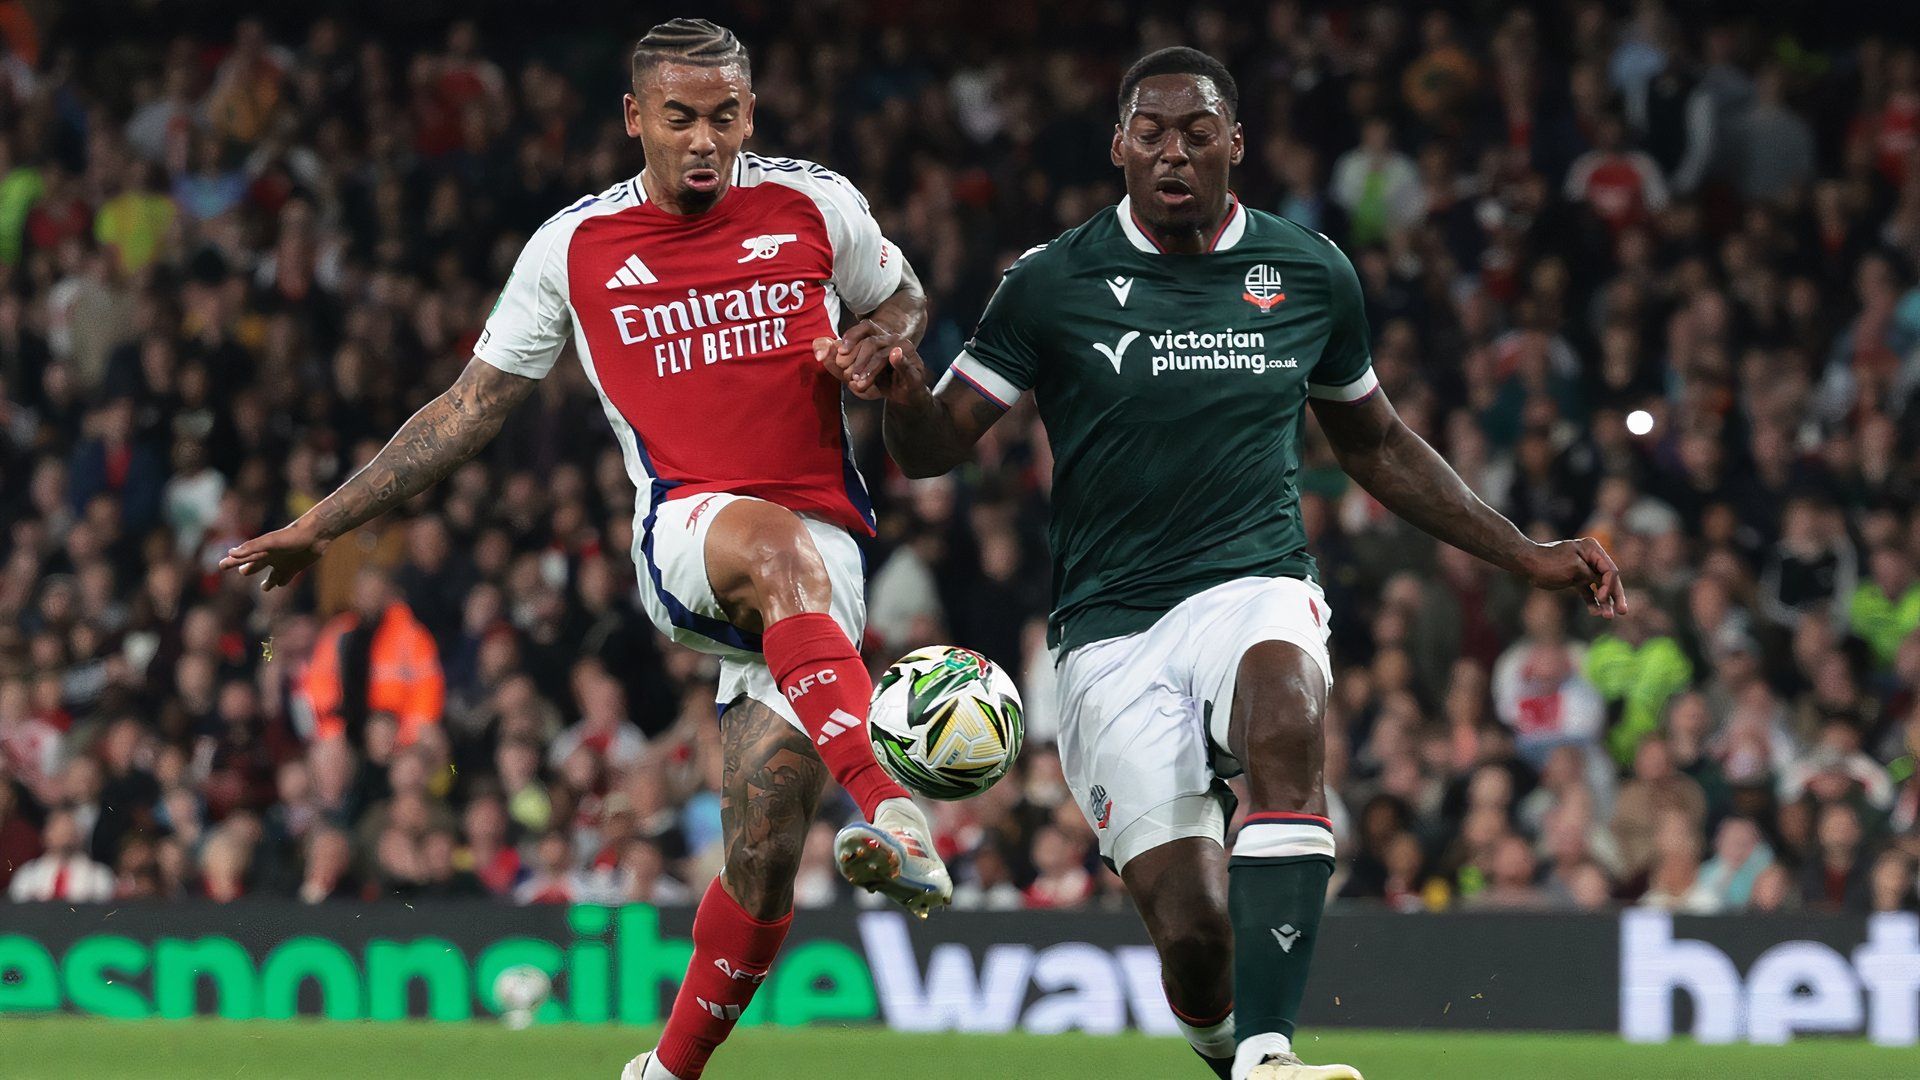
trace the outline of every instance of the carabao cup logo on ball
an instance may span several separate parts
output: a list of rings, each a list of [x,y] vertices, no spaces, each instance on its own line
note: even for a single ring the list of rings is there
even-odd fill
[[[1024,736],[1022,705],[1013,681],[986,657],[972,650],[951,646],[935,646],[914,651],[890,666],[878,681],[867,726],[880,764],[898,782],[919,794],[942,800],[957,800],[980,794],[1003,776],[1018,755]]]

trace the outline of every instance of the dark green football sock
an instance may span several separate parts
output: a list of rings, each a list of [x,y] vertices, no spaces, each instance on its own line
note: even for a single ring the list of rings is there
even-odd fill
[[[1236,1037],[1242,1041],[1257,1034],[1279,1032],[1291,1040],[1304,994],[1334,860],[1318,855],[1273,858],[1235,857],[1230,860],[1230,916],[1235,935],[1234,981]]]
[[[1220,1080],[1231,1080],[1231,1070],[1233,1062],[1232,1057],[1222,1058],[1214,1058],[1201,1053],[1196,1049],[1195,1051]]]

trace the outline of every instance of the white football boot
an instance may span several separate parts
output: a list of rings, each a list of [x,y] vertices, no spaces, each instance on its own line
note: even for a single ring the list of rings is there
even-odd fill
[[[1290,1052],[1268,1054],[1247,1075],[1245,1080],[1363,1080],[1361,1074],[1350,1066],[1342,1065],[1311,1066],[1303,1063],[1299,1057]]]
[[[836,835],[835,850],[841,873],[851,884],[893,899],[921,918],[951,901],[953,887],[949,873],[935,851],[929,826],[923,812],[909,799],[896,797],[879,803],[872,823],[859,822],[846,826]]]
[[[649,1050],[627,1063],[621,1074],[620,1080],[680,1080],[655,1059],[654,1050]]]

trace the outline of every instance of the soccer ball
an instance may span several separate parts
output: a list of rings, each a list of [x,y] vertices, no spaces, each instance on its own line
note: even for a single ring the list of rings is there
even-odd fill
[[[544,970],[529,964],[522,964],[507,968],[499,973],[493,984],[494,995],[502,1014],[502,1022],[511,1029],[524,1029],[532,1024],[534,1014],[550,995],[552,987],[551,977]]]
[[[939,800],[962,800],[983,792],[1003,776],[1019,753],[1024,734],[1021,700],[1011,678],[980,653],[953,646],[934,646],[915,650],[894,663],[878,680],[867,725],[878,761],[888,774],[911,791]]]

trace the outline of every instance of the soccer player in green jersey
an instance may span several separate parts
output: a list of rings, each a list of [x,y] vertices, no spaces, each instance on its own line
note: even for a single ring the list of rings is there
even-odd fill
[[[1475,496],[1444,460],[1398,418],[1372,372],[1360,284],[1348,260],[1325,236],[1241,204],[1228,189],[1229,170],[1245,153],[1233,79],[1214,58],[1180,47],[1145,56],[1122,78],[1111,160],[1124,171],[1127,199],[1020,258],[1007,272],[972,339],[934,389],[911,341],[891,337],[845,353],[823,338],[815,354],[862,396],[884,398],[886,446],[909,476],[947,472],[1022,393],[1033,393],[1055,454],[1051,543],[1062,760],[1070,785],[1137,905],[1161,956],[1167,997],[1192,1046],[1229,1080],[1356,1080],[1350,1066],[1305,1066],[1290,1048],[1336,852],[1323,789],[1323,716],[1332,673],[1327,648],[1329,611],[1304,540],[1295,481],[1308,405],[1347,472],[1383,504],[1432,535],[1546,589],[1579,589],[1596,615],[1624,614],[1628,602],[1612,560],[1591,538],[1537,544]],[[1251,806],[1229,860],[1223,846],[1230,813],[1223,778],[1245,771]]]

